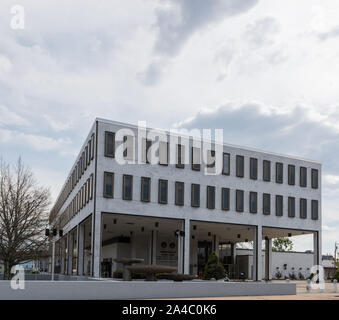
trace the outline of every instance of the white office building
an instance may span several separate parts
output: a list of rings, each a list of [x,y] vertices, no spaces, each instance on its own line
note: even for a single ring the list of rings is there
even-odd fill
[[[272,238],[312,234],[314,241],[314,264],[320,265],[321,259],[321,166],[319,162],[215,142],[200,141],[196,136],[184,135],[101,119],[96,119],[70,172],[50,215],[50,227],[64,232],[55,237],[56,245],[55,271],[63,274],[84,275],[99,277],[113,277],[115,271],[122,267],[113,260],[118,257],[143,258],[145,264],[176,266],[179,273],[202,275],[208,257],[213,250],[218,255],[222,252],[229,252],[222,258],[226,268],[230,271],[236,268],[236,243],[253,241],[253,260],[250,279],[260,281],[263,277],[272,278]]]

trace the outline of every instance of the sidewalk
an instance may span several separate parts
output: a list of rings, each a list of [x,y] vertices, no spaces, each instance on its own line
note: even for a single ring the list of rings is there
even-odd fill
[[[306,288],[306,281],[291,281],[291,283],[296,283],[297,289],[297,295],[285,295],[263,296],[250,296],[228,297],[218,297],[212,298],[208,297],[204,298],[187,298],[187,300],[236,300],[339,300],[339,283],[337,293],[334,293],[333,288],[333,283],[325,283],[325,289],[322,294],[319,289],[314,291],[312,288],[310,293],[307,293]],[[272,281],[275,282],[283,282],[281,281]],[[179,300],[185,300],[185,298]]]

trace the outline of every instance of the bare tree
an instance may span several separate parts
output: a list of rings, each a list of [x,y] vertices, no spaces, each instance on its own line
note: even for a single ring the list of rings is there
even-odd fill
[[[11,275],[11,268],[18,263],[37,258],[40,252],[46,250],[46,241],[44,235],[44,231],[48,222],[48,209],[50,202],[50,193],[48,188],[39,187],[30,169],[23,164],[19,157],[16,165],[12,167],[0,159],[0,260],[4,265],[4,279],[10,279]]]

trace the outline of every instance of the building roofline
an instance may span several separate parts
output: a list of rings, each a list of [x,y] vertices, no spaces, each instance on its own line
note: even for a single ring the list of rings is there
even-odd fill
[[[269,155],[275,156],[282,157],[295,160],[304,161],[317,164],[321,166],[322,162],[318,160],[314,160],[298,156],[291,155],[274,152],[269,151],[256,148],[241,146],[223,142],[222,145],[226,147],[229,147],[241,149],[245,151],[250,151],[263,153]],[[139,126],[133,124],[116,121],[98,117],[94,120],[96,121],[104,123],[111,124],[128,127],[133,129],[137,129],[138,127]],[[189,137],[189,136],[185,134],[181,134],[174,132],[169,132],[168,130],[151,128],[152,127],[147,127],[147,130],[152,130],[167,134]],[[211,139],[212,144],[220,144],[220,142],[215,140]]]

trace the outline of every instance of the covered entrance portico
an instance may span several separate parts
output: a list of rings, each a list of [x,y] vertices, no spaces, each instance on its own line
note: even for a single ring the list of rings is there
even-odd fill
[[[236,257],[236,243],[248,243],[254,240],[256,230],[255,226],[220,223],[197,221],[191,221],[190,230],[191,237],[190,246],[190,273],[202,277],[208,258],[213,250],[219,258],[225,269],[229,278],[234,279],[240,279],[242,272]]]
[[[144,260],[144,264],[169,266],[177,268],[179,273],[183,273],[184,252],[183,241],[184,220],[159,218],[132,215],[109,213],[102,213],[102,231],[100,271],[101,277],[106,277],[111,278],[122,271],[123,265],[114,261],[117,258],[136,258]]]

